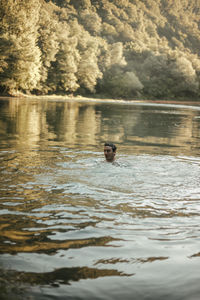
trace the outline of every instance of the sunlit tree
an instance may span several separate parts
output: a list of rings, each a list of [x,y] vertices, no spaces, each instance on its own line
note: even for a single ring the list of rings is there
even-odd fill
[[[37,33],[40,5],[40,0],[24,0],[20,1],[6,0],[2,0],[0,7],[1,24],[0,35],[1,40],[3,43],[2,47],[5,51],[0,51],[1,55],[1,59],[0,82],[1,88],[11,94],[15,94],[18,90],[29,91],[35,88],[40,78],[40,55],[41,53],[37,45],[37,41],[38,37]]]
[[[102,24],[101,19],[96,12],[91,11],[87,9],[80,12],[80,21],[83,25],[85,29],[89,31],[92,35],[100,35],[102,27]]]
[[[59,50],[59,39],[60,27],[59,20],[56,14],[56,7],[51,3],[47,3],[43,2],[40,10],[39,19],[39,23],[38,34],[39,32],[38,42],[41,52],[41,59],[40,76],[40,80],[37,85],[37,91],[41,93],[48,93],[49,89],[47,80],[49,71],[51,67],[51,63],[56,60],[56,55]]]
[[[78,49],[81,57],[79,62],[77,76],[80,87],[85,89],[91,92],[95,92],[95,87],[97,83],[97,80],[102,77],[102,73],[99,68],[98,61],[99,56],[100,52],[99,47],[99,40],[91,36],[86,32],[82,32],[80,39],[79,37]]]
[[[31,91],[35,93],[85,93],[99,93],[119,97],[139,96],[149,98],[177,97],[187,95],[196,97],[200,96],[200,77],[199,56],[200,42],[199,19],[200,8],[196,0],[162,0],[157,1],[152,0],[42,0],[1,0],[0,5],[0,91],[15,95],[18,91],[27,93]]]
[[[183,55],[182,57],[178,57],[174,63],[172,64],[170,69],[171,71],[171,76],[173,80],[174,85],[173,83],[172,89],[175,95],[180,94],[182,95],[190,93],[193,94],[197,93],[199,88],[199,84],[197,79],[196,72],[193,67],[191,62],[186,58]]]
[[[80,59],[79,53],[77,49],[77,45],[78,41],[76,37],[69,37],[70,31],[69,26],[66,25],[62,27],[63,31],[59,37],[59,50],[56,55],[55,60],[51,65],[48,76],[48,84],[51,92],[61,92],[61,93],[65,92],[71,93],[77,90],[79,86],[77,76],[77,72],[78,66]]]
[[[143,86],[139,79],[134,72],[127,72],[115,65],[105,74],[103,79],[100,85],[100,88],[104,90],[104,93],[111,96],[115,98],[132,98],[138,95],[139,95],[139,93],[143,88]]]

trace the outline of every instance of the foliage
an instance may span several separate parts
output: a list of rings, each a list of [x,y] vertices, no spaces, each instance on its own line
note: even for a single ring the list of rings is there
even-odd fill
[[[130,98],[139,97],[157,98],[176,97],[193,97],[198,98],[200,94],[200,60],[199,56],[200,40],[199,22],[200,10],[200,0],[180,0],[176,1],[168,0],[104,0],[100,1],[94,0],[1,0],[0,9],[0,91],[15,95],[18,91],[27,93],[31,91],[38,94],[54,93],[105,94],[110,97]]]
[[[0,7],[0,17],[2,25],[0,31],[1,46],[0,55],[0,75],[1,89],[8,91],[8,90],[13,94],[20,90],[28,91],[33,89],[37,84],[40,79],[40,50],[37,45],[38,29],[37,24],[39,16],[40,6],[39,0],[24,0],[20,1],[6,0],[2,0]]]

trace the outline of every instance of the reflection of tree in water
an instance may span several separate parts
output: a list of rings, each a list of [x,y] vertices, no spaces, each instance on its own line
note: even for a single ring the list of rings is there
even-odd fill
[[[135,258],[124,259],[120,258],[102,259],[98,260],[95,264],[95,265],[100,264],[109,264],[126,263],[151,263],[155,261],[160,261],[168,259],[170,257],[162,257],[158,256],[160,257],[155,257],[139,258],[135,259]]]
[[[66,141],[69,145],[77,144],[92,145],[96,144],[96,138],[99,131],[99,125],[100,121],[96,114],[95,105],[82,104],[80,103],[66,102],[68,103],[62,103],[58,105],[58,109],[52,113],[51,108],[47,111],[47,121],[49,129],[55,134],[56,139],[62,141]]]
[[[137,124],[140,111],[135,107],[124,105],[113,105],[105,104],[101,106],[97,106],[97,110],[101,116],[101,130],[100,132],[102,141],[111,140],[114,142],[119,143],[124,143],[127,133]]]
[[[76,267],[72,268],[64,268],[58,269],[54,271],[45,273],[21,272],[14,271],[10,270],[4,270],[0,269],[0,285],[2,292],[1,294],[7,296],[5,295],[16,293],[16,298],[18,293],[21,297],[26,290],[23,287],[27,288],[27,284],[30,285],[50,285],[54,287],[59,287],[60,284],[70,284],[71,281],[78,281],[82,279],[95,279],[103,277],[118,276],[132,276],[135,274],[128,274],[118,271],[114,269],[102,269],[83,267]]]
[[[64,268],[58,269],[54,271],[45,273],[21,272],[10,270],[4,270],[0,269],[0,285],[1,293],[2,299],[13,299],[17,300],[26,299],[26,293],[28,293],[30,298],[30,293],[28,290],[28,286],[41,285],[49,285],[53,287],[58,288],[62,284],[69,285],[71,281],[76,281],[90,279],[95,279],[104,277],[117,276],[132,276],[135,274],[128,274],[118,271],[114,269],[102,269],[83,267],[76,267],[72,268]]]
[[[16,100],[10,99],[9,105],[2,105],[2,109],[3,115],[1,119],[1,130],[2,142],[6,145],[15,145],[19,149],[24,147],[28,149],[34,147],[41,148],[46,147],[47,143],[62,142],[71,147],[78,145],[85,148],[91,145],[100,146],[106,140],[111,140],[116,143],[120,143],[124,145],[141,145],[145,151],[145,146],[158,146],[177,147],[182,146],[187,143],[193,144],[199,142],[192,137],[198,136],[198,111],[175,109],[170,108],[139,106],[104,103],[103,104],[97,103],[65,102],[50,102],[42,100],[41,102],[34,101]],[[29,160],[34,160],[38,157],[38,153],[31,152],[29,155]],[[6,137],[12,135],[11,141]],[[6,117],[9,115],[13,117]]]
[[[172,110],[167,108],[166,109],[164,114],[163,110],[159,108],[145,107],[146,108],[141,108],[141,109],[138,122],[133,128],[133,134],[139,137],[144,137],[144,138],[149,136],[154,137],[168,137],[172,135],[174,130],[174,125],[183,122],[185,116],[180,113],[181,114],[174,114]]]
[[[144,107],[146,108],[141,108],[140,113],[138,116],[138,122],[133,126],[128,129],[129,135],[126,135],[126,142],[144,147],[144,152],[149,146],[154,147],[154,146],[174,148],[173,151],[178,152],[180,151],[179,147],[185,148],[190,151],[192,146],[198,142],[194,138],[198,131],[196,128],[198,126],[193,126],[193,119],[198,115],[198,111],[186,110],[188,111],[177,110],[177,111],[170,108],[165,108],[164,112],[161,108]]]
[[[108,236],[97,238],[76,239],[70,240],[52,240],[47,236],[52,235],[52,229],[46,230],[44,229],[39,231],[24,231],[24,227],[14,230],[13,228],[14,222],[8,223],[9,222],[6,218],[2,221],[6,222],[2,226],[1,236],[1,240],[6,242],[1,247],[0,253],[8,253],[15,254],[20,252],[24,252],[45,253],[50,254],[54,253],[58,250],[63,249],[67,250],[72,248],[78,249],[84,247],[92,246],[96,247],[103,246],[107,246],[108,243],[117,239]],[[31,226],[31,224],[23,223],[19,226]],[[34,222],[30,220],[33,226]],[[64,230],[60,229],[61,233]],[[36,224],[37,228],[39,226]],[[8,228],[6,231],[6,226]]]

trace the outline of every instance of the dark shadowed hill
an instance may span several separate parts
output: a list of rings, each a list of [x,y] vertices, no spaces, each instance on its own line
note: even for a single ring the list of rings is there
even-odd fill
[[[200,98],[200,59],[199,55],[200,43],[200,0],[110,0],[56,0],[52,1],[36,0],[2,0],[0,6],[0,93],[14,95],[18,92],[40,94],[76,94],[129,99],[140,98]]]

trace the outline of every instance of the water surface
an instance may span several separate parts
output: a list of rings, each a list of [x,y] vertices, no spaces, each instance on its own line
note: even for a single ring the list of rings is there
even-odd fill
[[[55,98],[51,100],[38,99],[0,99],[0,190],[1,242],[0,255],[1,279],[3,283],[2,296],[9,294],[10,299],[26,299],[31,296],[31,299],[168,299],[199,299],[200,261],[200,160],[199,156],[200,138],[200,105],[185,105],[120,102],[107,101],[102,102],[64,101]],[[110,140],[118,146],[117,156],[118,166],[105,163],[103,155],[103,143]]]

